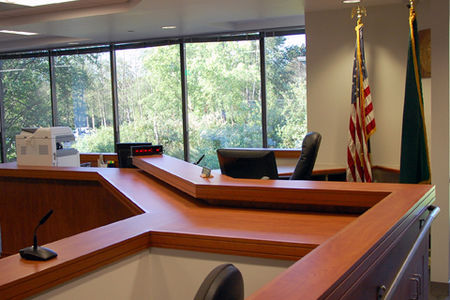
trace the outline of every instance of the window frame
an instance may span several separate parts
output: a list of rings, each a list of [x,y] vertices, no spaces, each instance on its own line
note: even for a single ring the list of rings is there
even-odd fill
[[[114,143],[117,144],[120,140],[117,81],[116,50],[144,48],[179,44],[180,48],[181,91],[182,111],[184,158],[188,162],[190,158],[189,151],[189,142],[187,100],[187,88],[185,71],[186,69],[186,44],[191,43],[199,43],[225,41],[259,40],[260,62],[261,96],[262,142],[262,147],[268,147],[267,135],[267,115],[266,80],[265,51],[265,38],[270,37],[302,34],[306,34],[304,26],[284,28],[256,30],[251,31],[201,35],[173,38],[153,39],[125,42],[120,41],[107,44],[97,44],[74,47],[43,49],[18,52],[8,52],[0,53],[0,60],[42,57],[48,57],[49,66],[51,103],[52,109],[52,125],[57,124],[58,116],[54,72],[54,58],[58,56],[67,55],[99,53],[102,52],[109,52],[110,56],[111,87],[112,99]],[[4,100],[0,94],[0,162],[6,162],[5,137]]]

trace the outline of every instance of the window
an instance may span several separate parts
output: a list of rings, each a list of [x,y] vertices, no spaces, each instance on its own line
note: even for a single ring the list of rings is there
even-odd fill
[[[269,37],[265,39],[266,67],[267,118],[268,136],[268,146],[276,148],[300,148],[302,143],[303,138],[307,131],[306,94],[306,55],[305,34],[299,34],[297,35],[292,35]]]
[[[215,149],[224,148],[257,148],[267,146],[273,148],[300,148],[307,129],[306,94],[306,48],[305,34],[300,30],[283,32],[249,33],[180,39],[143,41],[136,43],[118,43],[113,46],[98,45],[85,48],[59,49],[48,51],[5,54],[0,57],[0,115],[6,129],[2,133],[2,155],[6,152],[7,162],[15,159],[14,139],[23,127],[37,127],[52,126],[52,117],[56,126],[67,126],[73,129],[77,141],[73,146],[81,152],[114,152],[114,142],[149,142],[163,145],[166,154],[182,159],[189,154],[188,160],[195,161],[205,154],[201,164],[213,168],[219,168]],[[117,82],[111,82],[111,51],[115,51]],[[186,97],[183,97],[181,69],[186,73]],[[185,50],[185,66],[181,66],[180,48]],[[112,87],[117,87],[117,99],[113,99]],[[265,70],[261,70],[261,55],[264,55]],[[51,83],[49,60],[53,71]],[[260,78],[265,78],[262,90]],[[115,140],[115,132],[119,133],[119,140]],[[55,104],[53,117],[51,103]],[[117,114],[113,114],[114,107],[118,108]],[[189,144],[184,146],[184,136]]]
[[[195,160],[205,153],[205,158],[202,163],[212,168],[218,168],[218,164],[215,149],[226,147],[262,147],[261,103],[260,98],[261,91],[260,84],[260,64],[259,43],[254,40],[248,41],[214,42],[186,44],[186,47],[189,131],[190,157]]]
[[[183,140],[182,108],[181,91],[180,56],[179,45],[173,45],[139,49],[118,50],[116,55],[117,67],[117,79],[119,104],[120,142],[150,142],[164,146],[164,152],[172,156],[183,159],[184,155]]]
[[[38,57],[34,58],[10,59],[0,60],[0,97],[3,101],[5,116],[5,140],[6,160],[9,161],[15,160],[16,156],[15,141],[15,136],[20,133],[22,128],[27,127],[46,127],[50,126],[52,121],[51,112],[50,82],[49,77],[49,63],[47,57]]]
[[[81,152],[114,152],[114,141],[112,107],[111,78],[109,53],[95,53],[91,54],[64,55],[55,57],[54,62],[56,89],[57,111],[57,126],[68,126],[73,129],[76,137],[76,142],[73,146]]]

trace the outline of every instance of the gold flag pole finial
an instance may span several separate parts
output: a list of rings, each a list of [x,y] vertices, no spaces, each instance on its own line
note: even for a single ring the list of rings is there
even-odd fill
[[[366,8],[359,5],[352,9],[352,20],[356,15],[357,19],[357,24],[360,24],[363,16],[367,16],[367,13]],[[412,1],[414,0],[409,0]]]
[[[409,8],[413,10],[415,9],[415,1],[413,0],[409,0]]]

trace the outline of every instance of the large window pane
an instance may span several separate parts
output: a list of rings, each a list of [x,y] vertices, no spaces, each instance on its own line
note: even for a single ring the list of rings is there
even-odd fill
[[[268,143],[268,147],[281,148],[300,148],[304,136],[307,130],[306,105],[306,55],[305,34],[293,35],[265,38],[266,47],[267,109]]]
[[[259,43],[255,41],[233,41],[186,44],[187,66],[189,134],[191,160],[195,160],[205,153],[206,156],[202,163],[210,168],[218,168],[216,149],[227,147],[262,147],[262,139],[261,110],[260,93],[260,74]]]
[[[3,98],[5,117],[5,129],[6,145],[5,145],[7,161],[15,160],[16,156],[15,143],[15,136],[20,133],[22,127],[46,127],[51,126],[51,108],[48,58],[29,58],[27,59],[13,59],[0,61],[0,97]]]
[[[111,79],[109,53],[96,53],[84,55],[67,55],[55,57],[55,73],[57,108],[57,122],[59,126],[68,126],[74,130],[76,137],[76,142],[73,146],[81,152],[114,152],[113,122],[112,107]]]
[[[183,159],[184,155],[183,144],[182,112],[179,45],[173,45],[140,49],[116,51],[119,103],[120,142],[150,142],[163,145],[166,154]]]

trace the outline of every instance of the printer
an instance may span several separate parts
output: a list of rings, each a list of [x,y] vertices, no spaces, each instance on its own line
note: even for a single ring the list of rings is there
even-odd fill
[[[46,166],[69,167],[80,167],[80,156],[78,150],[70,147],[75,140],[75,137],[72,131],[69,127],[48,127],[46,128],[23,128],[20,133],[21,134],[16,135],[16,144],[17,164],[20,166]]]

